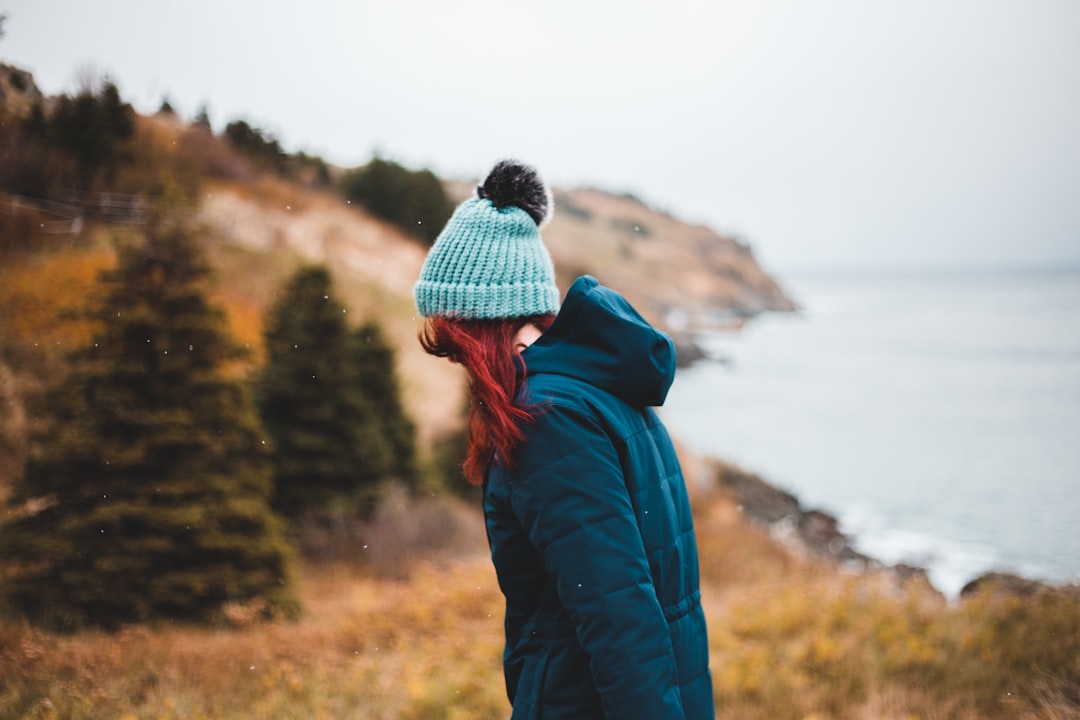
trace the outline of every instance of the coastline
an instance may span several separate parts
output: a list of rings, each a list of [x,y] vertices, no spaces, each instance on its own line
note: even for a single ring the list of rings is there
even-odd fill
[[[796,496],[771,484],[758,475],[726,462],[714,459],[709,461],[713,476],[718,484],[732,495],[738,504],[739,511],[753,523],[765,528],[775,538],[787,546],[815,557],[826,559],[848,569],[859,571],[886,571],[892,573],[901,584],[917,578],[930,582],[925,568],[905,563],[888,564],[856,549],[854,539],[840,529],[840,523],[837,517],[821,509],[804,507]]]
[[[795,495],[770,483],[758,475],[721,460],[708,459],[710,474],[719,487],[730,493],[738,504],[738,510],[752,523],[764,529],[781,544],[799,553],[830,562],[845,570],[858,573],[885,573],[899,588],[914,580],[924,583],[945,599],[953,601],[987,590],[1027,597],[1047,588],[1080,592],[1080,584],[1068,582],[1052,582],[1030,577],[994,565],[956,586],[943,587],[933,581],[926,567],[908,562],[891,563],[859,550],[857,536],[844,531],[838,517],[822,509],[805,507]]]
[[[1080,301],[1080,273],[1062,270],[1055,272],[975,272],[852,276],[846,273],[779,278],[799,301],[797,313],[764,313],[749,320],[739,332],[701,332],[675,338],[687,360],[666,402],[666,418],[673,431],[698,454],[734,462],[793,494],[801,508],[825,508],[849,547],[884,564],[919,566],[945,595],[956,598],[971,581],[997,570],[1054,586],[1080,583],[1080,536],[1073,532],[1080,453],[1074,439],[1080,408],[1070,400],[1080,388],[1080,336],[1071,330]]]

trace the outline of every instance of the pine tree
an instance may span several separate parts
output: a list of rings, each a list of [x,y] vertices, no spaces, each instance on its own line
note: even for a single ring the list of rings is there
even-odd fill
[[[410,173],[409,180],[408,206],[409,212],[406,220],[409,232],[422,238],[429,244],[433,244],[454,210],[454,206],[445,191],[441,182],[436,175],[428,169]]]
[[[394,448],[381,430],[376,407],[361,390],[350,367],[350,335],[344,306],[334,297],[330,273],[323,265],[299,269],[290,281],[282,298],[271,311],[265,334],[268,361],[257,383],[257,397],[262,421],[273,439],[275,458],[275,506],[286,516],[295,518],[307,511],[341,503],[364,507],[370,505],[382,480],[392,473]]]
[[[277,139],[272,135],[258,128],[252,126],[244,120],[237,120],[227,124],[223,132],[224,138],[243,154],[272,171],[283,175],[286,170],[288,158]]]
[[[71,155],[77,161],[81,186],[85,189],[92,188],[100,173],[105,171],[106,181],[110,181],[122,159],[122,145],[135,133],[135,114],[131,105],[122,101],[115,84],[107,80],[96,94],[92,89],[86,89],[73,98],[64,95],[59,98],[48,122],[47,137],[54,147]]]
[[[419,480],[415,439],[415,425],[408,416],[402,403],[396,370],[394,350],[385,340],[377,323],[370,321],[351,333],[350,367],[354,375],[349,386],[356,388],[376,410],[375,419],[379,430],[393,453],[389,469],[394,478],[415,488]]]
[[[341,180],[341,190],[347,200],[361,205],[370,212],[397,225],[410,234],[432,245],[453,211],[454,207],[439,179],[429,170],[411,171],[398,164],[376,157],[368,165],[345,172]]]
[[[208,302],[210,268],[192,236],[178,225],[154,224],[143,244],[120,248],[117,268],[103,277],[104,297],[89,313],[101,323],[92,344],[73,355],[71,373],[50,396],[53,428],[37,445],[14,495],[16,511],[0,530],[0,557],[4,557],[8,575],[0,593],[9,607],[46,624],[63,628],[171,618],[201,621],[215,618],[226,602],[253,602],[284,610],[294,609],[288,578],[288,550],[280,524],[270,508],[271,474],[268,451],[247,389],[231,370],[243,352],[228,334],[223,314]]]
[[[482,496],[481,488],[468,482],[465,476],[463,467],[468,451],[468,416],[471,402],[467,397],[461,407],[459,425],[433,438],[432,456],[435,473],[445,488],[474,503],[480,503]]]
[[[198,109],[193,119],[193,123],[196,127],[208,132],[212,132],[212,126],[209,113],[209,108],[207,104],[203,103]]]

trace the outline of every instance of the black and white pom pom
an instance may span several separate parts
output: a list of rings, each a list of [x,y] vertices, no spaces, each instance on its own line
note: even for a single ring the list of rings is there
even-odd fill
[[[538,226],[542,226],[549,218],[553,202],[551,193],[535,169],[527,165],[511,160],[503,160],[496,164],[482,184],[477,187],[477,195],[481,198],[487,198],[498,208],[509,206],[516,206],[526,211]]]

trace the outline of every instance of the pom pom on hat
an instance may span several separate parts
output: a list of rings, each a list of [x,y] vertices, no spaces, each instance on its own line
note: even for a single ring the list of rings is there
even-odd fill
[[[477,195],[458,206],[428,253],[414,290],[416,305],[421,315],[469,319],[517,318],[558,312],[559,295],[551,259],[540,235],[539,227],[548,218],[552,205],[551,194],[534,168],[514,161],[504,160],[495,166],[477,190]]]
[[[548,220],[553,201],[551,193],[534,168],[513,160],[503,160],[496,164],[482,184],[477,187],[477,197],[490,199],[496,208],[514,206],[526,211],[538,226],[542,226]]]

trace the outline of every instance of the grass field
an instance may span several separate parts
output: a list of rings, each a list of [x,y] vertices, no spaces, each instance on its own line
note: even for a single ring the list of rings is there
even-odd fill
[[[95,631],[66,636],[48,634],[15,620],[0,621],[0,718],[159,719],[177,718],[491,719],[509,716],[501,674],[502,604],[481,536],[459,524],[482,522],[476,513],[457,506],[448,509],[458,521],[440,523],[455,540],[437,552],[431,539],[394,525],[408,522],[408,511],[388,518],[367,541],[394,545],[364,562],[304,564],[298,578],[305,612],[297,621],[256,622],[250,608],[229,608],[230,625],[210,629],[178,626],[133,627],[111,634]],[[1051,590],[1027,599],[990,593],[950,605],[923,582],[902,585],[884,573],[851,575],[795,554],[744,521],[727,497],[719,494],[696,501],[718,717],[725,718],[1076,718],[1080,712],[1080,601],[1075,593]],[[416,511],[431,519],[438,515],[430,503]],[[378,548],[357,545],[357,556]]]

